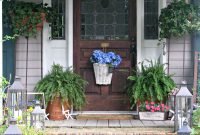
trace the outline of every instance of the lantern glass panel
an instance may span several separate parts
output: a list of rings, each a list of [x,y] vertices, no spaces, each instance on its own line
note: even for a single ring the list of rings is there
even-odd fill
[[[16,118],[22,117],[20,118],[22,118],[20,122],[26,123],[26,116],[21,114],[23,113],[21,112],[26,112],[27,105],[26,100],[26,91],[25,87],[21,84],[20,79],[21,78],[16,78],[13,84],[9,87],[7,92],[8,94],[7,102],[9,110],[10,114],[9,112],[9,117],[14,116]]]
[[[177,98],[176,101],[177,101],[176,104],[176,121],[177,119],[176,124],[175,126],[177,131],[179,129],[183,126],[183,122],[186,120],[188,123],[190,127],[191,125],[191,119],[192,115],[191,117],[192,111],[192,98],[190,97],[186,97],[182,96],[184,97],[175,97]]]
[[[44,129],[44,119],[45,115],[43,110],[41,109],[40,104],[37,100],[36,102],[36,105],[32,113],[31,114],[31,126],[32,126],[38,129]]]
[[[44,115],[38,114],[33,114],[32,117],[32,122],[31,126],[32,126],[38,129],[44,128]]]

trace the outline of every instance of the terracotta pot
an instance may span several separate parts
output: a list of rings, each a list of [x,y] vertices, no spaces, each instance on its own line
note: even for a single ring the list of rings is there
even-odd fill
[[[48,103],[47,112],[48,114],[49,112],[49,119],[52,120],[64,120],[65,118],[65,117],[62,112],[62,102],[60,97],[56,97],[54,101]],[[69,109],[66,107],[69,107],[69,104],[67,103],[63,103],[64,109],[65,110]]]
[[[46,17],[45,13],[41,13],[41,18],[42,22],[37,24],[36,29],[37,27],[37,31],[41,31],[43,28],[43,24],[46,20],[46,18],[44,17]]]

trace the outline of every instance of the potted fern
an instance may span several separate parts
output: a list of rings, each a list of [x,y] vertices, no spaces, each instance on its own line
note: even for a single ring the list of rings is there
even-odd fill
[[[130,101],[132,108],[134,105],[138,105],[139,107],[147,101],[150,102],[154,102],[155,104],[164,103],[167,99],[168,95],[172,89],[176,86],[170,75],[166,74],[164,69],[164,65],[157,61],[155,62],[146,60],[146,62],[144,65],[144,60],[141,64],[141,70],[139,69],[132,75],[128,77],[128,79],[130,82],[127,88],[129,89],[127,90]],[[149,64],[149,65],[146,64],[150,63]]]
[[[65,108],[66,109],[70,109],[71,105],[72,106],[76,109],[80,109],[84,105],[86,101],[84,91],[87,82],[83,79],[77,74],[72,71],[72,70],[68,68],[69,69],[64,70],[62,66],[58,64],[53,64],[51,71],[42,79],[37,83],[35,88],[37,92],[44,92],[46,101],[48,103],[47,112],[48,114],[49,112],[49,119],[54,120],[60,120],[64,119],[64,115],[62,113],[62,104]]]

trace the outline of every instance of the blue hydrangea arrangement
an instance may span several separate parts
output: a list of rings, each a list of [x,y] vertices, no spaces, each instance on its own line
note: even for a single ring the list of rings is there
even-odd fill
[[[116,68],[121,62],[122,60],[122,58],[118,55],[113,52],[107,52],[107,53],[100,50],[94,50],[91,57],[90,56],[90,61],[93,63],[105,64],[109,64],[111,66]]]

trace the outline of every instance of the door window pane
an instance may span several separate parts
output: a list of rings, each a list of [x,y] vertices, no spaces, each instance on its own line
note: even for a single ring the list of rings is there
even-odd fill
[[[84,40],[128,40],[128,32],[129,34],[128,27],[128,0],[81,0],[81,39]]]

